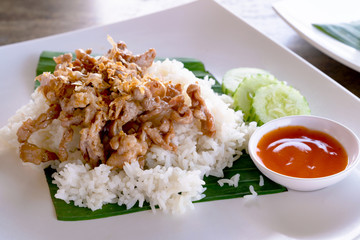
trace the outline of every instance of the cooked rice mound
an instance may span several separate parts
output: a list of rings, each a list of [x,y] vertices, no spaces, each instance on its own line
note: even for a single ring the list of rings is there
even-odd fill
[[[174,148],[168,149],[160,144],[150,143],[142,161],[136,159],[123,162],[120,168],[106,164],[106,160],[94,165],[84,159],[84,155],[79,146],[81,126],[74,126],[72,139],[67,145],[67,160],[39,163],[44,167],[50,164],[57,171],[53,174],[54,182],[59,188],[55,197],[68,202],[72,201],[76,206],[89,208],[93,210],[101,209],[104,204],[113,203],[124,205],[129,209],[138,203],[141,208],[146,200],[154,211],[156,207],[165,212],[174,213],[181,213],[194,207],[192,202],[204,197],[204,176],[212,175],[218,177],[223,177],[223,169],[231,166],[247,146],[248,139],[257,126],[253,124],[244,124],[241,111],[236,112],[229,107],[233,101],[229,96],[215,94],[210,87],[214,84],[214,80],[207,78],[203,80],[195,77],[193,73],[184,68],[183,64],[175,60],[154,61],[151,66],[147,66],[143,74],[162,82],[181,85],[183,91],[193,84],[199,86],[201,97],[205,102],[207,110],[213,117],[215,130],[211,134],[207,134],[201,121],[193,121],[189,123],[184,123],[173,122],[173,134],[168,145]],[[19,110],[9,121],[8,125],[0,129],[1,139],[19,150],[19,144],[16,133],[27,119],[34,119],[49,109],[47,98],[37,89],[33,94],[30,102]],[[61,124],[61,120],[55,119],[48,126],[33,133],[28,139],[29,143],[50,152],[58,153],[62,138],[66,130]],[[184,101],[190,106],[192,102],[188,99]]]

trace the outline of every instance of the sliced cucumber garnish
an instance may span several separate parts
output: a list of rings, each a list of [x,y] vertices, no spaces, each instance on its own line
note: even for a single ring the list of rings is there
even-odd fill
[[[242,110],[242,111],[244,115],[244,119],[245,121],[249,121],[251,106],[252,108],[253,98],[254,96],[256,91],[260,88],[271,84],[280,84],[280,80],[279,82],[273,75],[269,74],[255,74],[257,75],[252,75],[248,77],[245,77],[244,79],[239,85],[235,92],[234,97],[233,95],[235,109],[238,110]]]
[[[233,105],[236,110],[242,110],[244,121],[255,121],[260,125],[271,120],[284,116],[295,115],[306,115],[310,114],[310,108],[304,96],[297,90],[285,84],[285,82],[277,80],[275,77],[266,71],[258,68],[237,68],[227,71],[223,78],[222,87],[223,92],[232,97],[234,101]]]
[[[256,121],[260,125],[274,119],[286,116],[295,115],[310,115],[310,109],[308,103],[305,98],[299,91],[290,86],[283,84],[271,84],[260,88],[256,91],[253,100],[252,107],[250,113],[249,121]]]
[[[223,75],[222,85],[222,89],[224,93],[230,96],[233,96],[240,83],[242,82],[245,77],[248,77],[252,75],[263,74],[267,74],[269,73],[264,70],[256,68],[235,68],[226,72],[224,76]]]

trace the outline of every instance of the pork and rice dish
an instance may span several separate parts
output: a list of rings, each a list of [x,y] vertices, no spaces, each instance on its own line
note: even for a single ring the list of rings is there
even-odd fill
[[[29,164],[45,167],[50,165],[57,170],[53,175],[54,182],[59,188],[55,196],[67,202],[73,201],[76,206],[85,207],[96,210],[108,203],[117,203],[131,209],[137,202],[141,207],[146,200],[153,210],[157,207],[165,212],[180,213],[193,207],[192,201],[198,200],[204,197],[203,177],[210,175],[222,177],[224,167],[230,167],[246,147],[249,136],[256,128],[255,124],[244,124],[241,111],[236,112],[229,107],[233,101],[229,96],[215,94],[210,87],[215,83],[211,78],[198,79],[179,62],[175,60],[155,61],[156,51],[151,49],[140,55],[131,54],[124,42],[116,43],[109,37],[112,48],[103,56],[95,57],[91,55],[91,50],[75,50],[76,59],[70,53],[53,58],[57,65],[54,73],[46,72],[36,77],[40,84],[33,94],[30,102],[18,111],[0,131],[3,140],[18,150],[20,159]]]

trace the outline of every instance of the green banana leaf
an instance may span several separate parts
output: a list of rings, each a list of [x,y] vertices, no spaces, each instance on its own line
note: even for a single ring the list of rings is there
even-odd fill
[[[329,24],[313,24],[313,26],[333,38],[336,39],[341,42],[358,50],[360,50],[360,20],[358,21],[351,22],[347,23]]]
[[[259,185],[261,173],[256,167],[248,154],[244,153],[237,161],[235,161],[232,167],[224,169],[224,178],[230,179],[233,176],[238,173],[240,174],[240,179],[237,187],[230,186],[226,184],[221,188],[217,181],[221,178],[210,176],[204,178],[206,191],[203,193],[207,196],[197,202],[202,202],[242,197],[251,194],[249,188],[252,185],[259,196],[260,195],[278,193],[286,191],[287,189],[263,176],[264,182],[262,186]],[[55,171],[49,167],[44,170],[55,210],[56,214],[58,220],[69,221],[87,220],[112,216],[132,213],[151,209],[149,204],[144,203],[143,208],[136,205],[130,209],[126,209],[124,205],[120,206],[116,204],[110,204],[104,205],[101,209],[94,211],[87,208],[83,208],[75,206],[72,201],[68,204],[62,200],[54,197],[58,189],[57,185],[52,183],[52,175]],[[214,76],[206,70],[204,64],[197,59],[189,58],[175,58],[183,63],[185,67],[191,71],[199,78],[203,78],[208,76],[216,80]],[[38,65],[37,70],[38,75],[44,72],[52,72],[55,68],[55,63],[52,58],[63,53],[46,51],[41,54]],[[221,86],[217,81],[213,87],[215,92],[222,93]]]

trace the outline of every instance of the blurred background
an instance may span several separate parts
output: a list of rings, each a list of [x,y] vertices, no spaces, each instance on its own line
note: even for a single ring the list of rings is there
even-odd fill
[[[163,0],[50,0],[0,0],[0,46],[33,39],[84,28],[102,25],[137,17],[185,4],[194,0],[179,0],[175,1]],[[278,43],[288,48],[309,62],[323,72],[338,82],[360,98],[360,73],[357,72],[341,64],[325,55],[305,41],[276,14],[271,5],[280,0],[214,0],[237,16],[243,19],[264,34]]]

